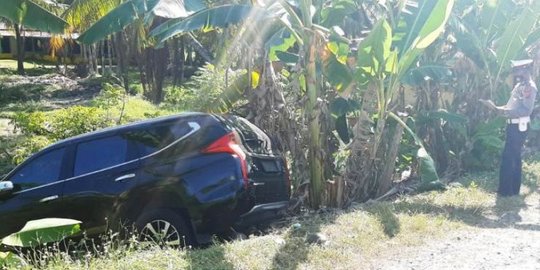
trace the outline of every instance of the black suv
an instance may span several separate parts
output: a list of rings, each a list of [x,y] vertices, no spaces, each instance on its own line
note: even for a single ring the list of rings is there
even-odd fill
[[[185,113],[135,123],[94,132],[67,139],[50,146],[34,155],[12,171],[0,183],[0,238],[21,229],[27,221],[50,217],[75,219],[82,221],[82,228],[89,236],[102,234],[120,223],[124,227],[134,224],[140,235],[154,241],[158,240],[171,245],[208,242],[213,234],[224,231],[243,220],[251,220],[259,216],[271,216],[286,207],[290,193],[290,184],[285,160],[272,145],[272,141],[265,133],[242,117],[194,113]]]

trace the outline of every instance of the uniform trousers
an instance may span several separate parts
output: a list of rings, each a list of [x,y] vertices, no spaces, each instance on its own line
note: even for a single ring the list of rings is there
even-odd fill
[[[518,124],[507,124],[506,131],[506,139],[501,161],[499,180],[498,194],[502,196],[511,196],[518,195],[520,191],[522,171],[522,160],[521,156],[522,150],[528,131],[521,132]]]

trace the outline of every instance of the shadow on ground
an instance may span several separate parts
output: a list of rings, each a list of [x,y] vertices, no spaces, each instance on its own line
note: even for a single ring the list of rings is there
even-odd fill
[[[309,253],[312,245],[324,245],[324,239],[320,239],[318,233],[320,233],[322,227],[333,224],[338,215],[334,213],[325,213],[323,214],[315,214],[300,218],[294,221],[291,228],[284,236],[284,243],[274,255],[272,265],[270,269],[297,269],[299,265],[308,260]]]
[[[226,260],[224,245],[212,245],[207,248],[201,249],[191,250],[186,252],[186,259],[189,264],[189,269],[217,269],[224,270],[235,269],[234,265]]]

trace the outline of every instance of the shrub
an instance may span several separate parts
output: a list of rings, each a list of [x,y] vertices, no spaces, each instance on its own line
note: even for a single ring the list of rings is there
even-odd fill
[[[99,108],[79,106],[75,106],[69,108],[58,110],[51,113],[51,120],[49,124],[49,128],[51,132],[51,137],[55,139],[62,139],[93,131],[113,125],[114,121],[108,117],[105,116],[105,111]]]
[[[51,141],[47,137],[43,136],[31,136],[26,138],[23,142],[18,145],[13,152],[12,161],[13,165],[17,165],[23,162],[27,158],[33,154],[51,144]]]
[[[225,70],[217,68],[210,64],[208,64],[199,69],[189,82],[180,87],[166,89],[165,97],[165,101],[168,105],[182,110],[201,111],[216,111],[223,107],[223,103],[224,95],[230,87],[237,83],[242,76],[246,74],[246,70],[239,70],[229,71],[227,76]],[[226,77],[228,77],[228,86],[226,83]]]
[[[144,90],[142,84],[132,84],[134,85],[130,85],[129,90],[129,94],[134,95],[139,95],[143,94]]]
[[[100,93],[92,102],[93,105],[97,107],[107,109],[116,106],[121,103],[124,96],[124,89],[118,85],[114,85],[107,83],[103,83],[103,89]]]
[[[105,116],[105,110],[93,107],[75,106],[69,108],[48,112],[17,113],[12,121],[16,129],[26,135],[37,136],[45,136],[52,141],[59,140],[113,125],[114,123],[110,118]]]
[[[15,128],[17,130],[26,135],[47,135],[49,132],[46,127],[46,121],[47,117],[44,112],[39,111],[30,113],[22,112],[16,113],[13,117],[11,121]]]

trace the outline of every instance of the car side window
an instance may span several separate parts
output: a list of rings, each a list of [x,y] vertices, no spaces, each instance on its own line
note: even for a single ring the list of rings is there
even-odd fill
[[[56,181],[60,180],[63,159],[65,151],[65,148],[62,148],[50,151],[34,159],[14,173],[14,174],[9,180],[13,182],[17,189],[24,190],[55,182]]]
[[[169,145],[175,141],[181,138],[193,130],[193,127],[187,122],[183,121],[181,122],[169,123],[156,126],[143,128],[127,132],[123,137],[133,142],[139,150],[139,157],[143,157],[151,154]]]
[[[119,136],[111,136],[113,137],[108,137],[80,143],[77,147],[74,169],[74,176],[78,176],[84,174],[100,170],[117,165],[118,165],[127,161],[127,141]]]

